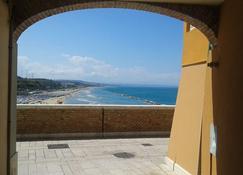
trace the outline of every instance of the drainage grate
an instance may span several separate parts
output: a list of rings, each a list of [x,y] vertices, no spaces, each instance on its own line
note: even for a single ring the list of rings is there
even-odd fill
[[[120,158],[127,159],[135,157],[135,155],[131,153],[125,152],[121,152],[113,154],[115,157]]]
[[[67,144],[49,144],[47,145],[48,149],[62,149],[69,148],[69,145]]]
[[[152,144],[148,143],[145,143],[141,145],[145,146],[154,146]]]

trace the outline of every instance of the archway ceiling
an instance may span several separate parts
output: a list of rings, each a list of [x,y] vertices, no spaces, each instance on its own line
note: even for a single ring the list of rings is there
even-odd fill
[[[140,2],[157,2],[164,3],[162,2],[167,3],[177,3],[190,4],[194,4],[209,5],[218,5],[222,3],[223,3],[224,0],[122,0],[120,1],[125,1]],[[13,0],[11,1],[15,2],[18,0]]]
[[[219,12],[220,6],[223,0],[20,0],[8,0],[8,2],[12,4],[12,8],[13,30],[13,36],[16,41],[23,31],[36,22],[47,17],[60,13],[68,11],[81,9],[92,8],[128,8],[148,11],[170,16],[184,21],[188,22],[196,27],[204,33],[213,44],[216,44],[216,41],[219,17]]]
[[[224,0],[123,0],[125,1],[142,2],[158,2],[163,3],[161,2],[168,3],[177,3],[190,4],[194,4],[209,5],[217,5],[221,4]]]

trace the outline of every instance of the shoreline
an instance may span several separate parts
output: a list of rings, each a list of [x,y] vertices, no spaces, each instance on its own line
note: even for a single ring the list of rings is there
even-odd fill
[[[66,98],[74,95],[79,93],[81,91],[90,87],[86,87],[84,88],[70,89],[62,91],[58,90],[60,91],[54,91],[60,94],[62,93],[62,95],[56,97],[52,97],[41,101],[41,104],[64,104],[64,102]]]
[[[64,104],[65,99],[68,97],[75,95],[79,93],[83,90],[85,90],[90,88],[92,87],[80,87],[76,88],[73,88],[60,90],[46,91],[41,91],[41,93],[33,94],[29,96],[24,96],[19,98],[25,99],[24,103],[19,103],[22,104]]]
[[[168,104],[166,103],[158,103],[149,99],[142,98],[138,96],[135,96],[124,93],[113,92],[111,93],[115,93],[115,96],[113,97],[114,94],[109,94],[103,97],[103,101],[99,101],[99,97],[97,100],[95,97],[101,95],[98,93],[102,93],[102,91],[97,91],[97,92],[90,89],[97,88],[96,86],[89,86],[87,87],[78,87],[66,89],[62,89],[49,91],[32,91],[29,96],[19,96],[19,100],[18,104],[51,104],[55,105],[56,104],[63,104],[67,103],[76,104],[97,104],[102,105],[100,104],[105,104],[107,103],[103,103],[104,101],[108,101],[107,104],[116,104],[120,104],[119,102],[121,102],[121,104],[130,104],[149,105],[159,105]],[[76,100],[76,95],[78,100]],[[74,97],[74,101],[72,101],[73,99]],[[111,100],[116,100],[114,101]]]

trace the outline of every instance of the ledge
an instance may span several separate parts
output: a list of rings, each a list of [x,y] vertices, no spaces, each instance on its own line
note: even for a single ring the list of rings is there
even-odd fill
[[[162,132],[117,132],[97,133],[67,133],[47,134],[18,134],[17,137],[17,141],[32,141],[51,140],[68,140],[92,139],[107,139],[130,138],[167,138],[170,136],[170,132],[169,131],[166,131]]]
[[[52,108],[56,109],[75,108],[134,108],[138,109],[141,108],[145,109],[158,108],[162,109],[175,108],[175,105],[120,105],[110,104],[112,105],[106,104],[91,104],[93,105],[87,104],[17,104],[17,108],[20,109],[29,109],[40,108],[45,109]]]

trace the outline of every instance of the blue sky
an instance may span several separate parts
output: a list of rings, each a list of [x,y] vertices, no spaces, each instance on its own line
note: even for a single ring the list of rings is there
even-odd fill
[[[177,85],[180,76],[180,72],[182,51],[183,23],[180,21],[169,17],[147,12],[121,9],[90,9],[68,12],[47,18],[33,25],[23,33],[18,41],[19,48],[18,53],[18,75],[25,77],[83,80],[108,83],[139,84]]]

